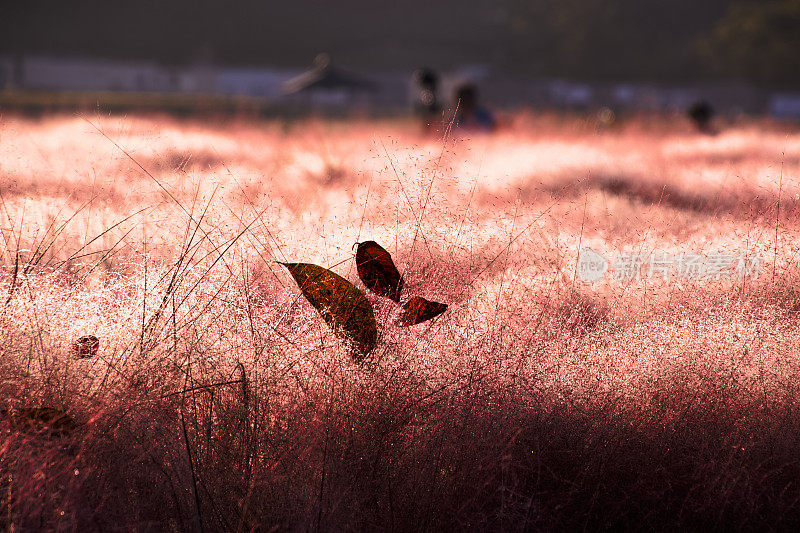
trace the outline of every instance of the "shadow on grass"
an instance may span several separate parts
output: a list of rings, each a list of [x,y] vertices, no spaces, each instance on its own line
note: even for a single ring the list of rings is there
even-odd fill
[[[700,529],[787,529],[800,523],[800,419],[795,381],[779,391],[749,391],[722,377],[695,387],[685,382],[662,383],[631,398],[619,393],[585,399],[566,392],[542,393],[522,382],[461,386],[434,394],[410,393],[409,388],[377,377],[369,381],[306,394],[278,408],[269,390],[250,390],[243,402],[242,391],[232,386],[174,397],[139,408],[107,412],[68,442],[3,430],[1,449],[2,490],[0,498],[3,519],[19,529],[112,529],[122,526],[134,529],[203,529],[450,530]]]
[[[677,210],[704,214],[727,215],[739,220],[766,219],[774,219],[778,200],[777,194],[771,195],[747,188],[712,191],[695,191],[676,186],[672,183],[638,177],[633,175],[594,175],[587,179],[580,181],[572,179],[563,180],[544,187],[536,186],[528,191],[529,196],[538,197],[542,190],[557,199],[567,199],[580,197],[588,191],[599,190],[609,195],[623,198],[647,206],[669,207]],[[781,220],[795,220],[800,212],[800,200],[785,194],[781,199]]]

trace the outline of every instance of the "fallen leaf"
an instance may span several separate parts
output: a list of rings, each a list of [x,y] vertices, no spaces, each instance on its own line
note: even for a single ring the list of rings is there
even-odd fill
[[[412,298],[402,306],[401,313],[395,321],[395,325],[403,327],[415,325],[436,317],[446,311],[448,307],[446,304],[430,301],[418,296]]]
[[[400,295],[404,284],[404,280],[395,266],[389,253],[374,241],[366,241],[358,244],[356,255],[356,263],[359,276],[366,287],[373,292],[383,297],[389,298],[398,303],[400,302]]]
[[[320,313],[325,321],[336,333],[348,339],[354,344],[355,350],[354,358],[357,362],[374,349],[377,341],[377,328],[372,306],[362,291],[336,273],[317,265],[304,263],[281,263],[289,270],[306,298]]]
[[[87,335],[79,338],[73,343],[73,350],[79,358],[88,358],[97,355],[99,347],[99,339],[93,335]]]

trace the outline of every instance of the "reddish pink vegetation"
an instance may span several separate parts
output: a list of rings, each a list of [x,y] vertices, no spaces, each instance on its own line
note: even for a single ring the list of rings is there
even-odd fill
[[[439,139],[417,137],[414,123],[204,123],[140,117],[56,117],[35,121],[5,116],[0,119],[0,218],[3,310],[0,321],[0,529],[365,529],[560,529],[629,527],[787,529],[800,523],[800,429],[798,372],[800,132],[763,122],[733,124],[712,138],[673,121],[643,117],[604,131],[590,121],[527,115],[496,135]],[[578,249],[588,247],[612,259],[618,253],[760,254],[763,261],[758,279],[662,280],[657,277],[586,284],[574,277]],[[278,262],[306,262],[329,267],[365,292],[373,307],[380,335],[368,358],[355,365],[346,340],[333,333]],[[388,251],[404,281],[403,300],[417,295],[449,305],[446,313],[416,326],[395,327],[399,306],[366,290],[357,275],[352,244],[373,239]],[[99,338],[98,354],[76,358],[73,342],[86,334]],[[28,420],[24,413],[56,413]]]

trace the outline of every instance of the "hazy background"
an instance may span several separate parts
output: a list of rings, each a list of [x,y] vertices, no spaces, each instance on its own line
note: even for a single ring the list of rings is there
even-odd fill
[[[229,2],[202,0],[81,1],[15,0],[0,7],[0,54],[55,54],[155,60],[171,65],[213,60],[217,64],[288,67],[308,65],[317,52],[326,51],[340,64],[363,69],[409,69],[424,65],[445,69],[467,64],[482,64],[499,74],[596,80],[676,82],[734,80],[751,82],[766,89],[800,88],[797,54],[800,49],[800,0],[563,0],[435,1],[375,2],[366,0],[273,2],[252,0]]]
[[[608,0],[346,2],[61,1],[4,2],[0,17],[0,531],[176,530],[181,531],[725,531],[800,531],[800,83],[800,1]],[[405,281],[400,305],[372,293],[360,278],[353,244],[372,240],[385,248]],[[332,303],[320,314],[286,266],[295,262],[327,267],[350,283],[322,286]],[[332,313],[358,317],[360,330],[379,333],[368,359],[354,361],[351,341],[329,326]],[[425,64],[441,73],[441,110],[420,108],[411,73]],[[447,312],[416,326],[396,324],[415,297],[448,305]],[[456,120],[458,87],[466,81],[479,86],[482,121]],[[586,248],[610,261],[605,277],[589,285],[577,275]],[[309,71],[312,60],[323,51],[334,59]],[[486,115],[497,117],[497,128],[487,135]]]

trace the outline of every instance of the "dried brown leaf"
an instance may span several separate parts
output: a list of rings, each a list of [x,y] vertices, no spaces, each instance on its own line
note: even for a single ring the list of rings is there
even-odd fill
[[[366,241],[358,244],[356,259],[357,270],[360,278],[368,289],[382,297],[389,298],[398,303],[400,302],[400,296],[404,283],[403,278],[395,266],[389,253],[374,241]]]
[[[377,342],[377,327],[372,306],[362,291],[336,273],[317,265],[304,263],[281,263],[289,270],[306,298],[320,313],[328,325],[333,329],[335,333],[348,339],[353,343],[355,348],[354,359],[359,360],[373,350]]]
[[[445,312],[448,308],[447,304],[429,301],[421,297],[417,296],[412,298],[402,306],[401,313],[395,321],[396,325],[403,327],[415,325],[433,318]]]
[[[97,355],[99,348],[99,339],[93,335],[86,335],[79,338],[74,342],[72,348],[78,358],[89,358]]]

